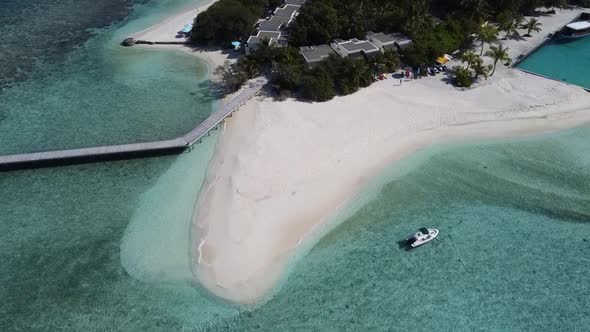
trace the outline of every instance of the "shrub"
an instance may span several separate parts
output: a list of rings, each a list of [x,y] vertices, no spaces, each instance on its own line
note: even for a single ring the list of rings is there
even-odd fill
[[[301,91],[302,93],[302,97],[308,100],[320,102],[330,100],[337,94],[334,86],[334,82],[324,67],[320,66],[304,76],[301,83],[302,87]]]
[[[453,69],[453,73],[454,81],[455,85],[459,87],[470,87],[472,84],[471,72],[466,68],[462,66],[455,66]]]
[[[224,65],[216,68],[215,73],[221,77],[222,81],[222,85],[226,93],[232,93],[240,89],[243,84],[248,80],[247,74],[239,69],[238,66],[232,66],[226,61]]]
[[[205,11],[199,14],[195,20],[191,35],[191,40],[198,43],[211,45],[222,46],[226,45],[235,40],[241,40],[250,34],[257,19],[263,15],[266,5],[266,1],[262,0],[220,0],[214,4]]]
[[[403,54],[403,61],[410,66],[416,67],[424,63],[429,64],[437,57],[446,53],[451,53],[463,46],[469,38],[471,28],[470,23],[452,19],[444,23],[436,26],[429,30],[422,32],[415,36],[413,43]]]

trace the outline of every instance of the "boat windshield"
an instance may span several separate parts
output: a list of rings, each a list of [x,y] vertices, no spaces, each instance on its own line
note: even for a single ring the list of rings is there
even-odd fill
[[[429,232],[427,228],[420,228],[419,230],[422,234],[426,235],[430,233]]]

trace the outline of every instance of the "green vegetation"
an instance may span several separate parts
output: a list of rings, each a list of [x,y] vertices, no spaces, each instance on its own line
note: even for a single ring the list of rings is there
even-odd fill
[[[483,59],[478,55],[471,51],[461,54],[461,61],[467,65],[466,67],[462,66],[455,66],[452,71],[453,79],[456,85],[460,87],[469,87],[476,81],[482,76],[486,79],[492,74],[495,69],[495,61],[494,65],[485,65]],[[506,56],[505,61],[511,60],[507,56],[506,49],[502,49]],[[491,46],[491,49],[497,49],[496,46]],[[490,55],[487,52],[486,56]]]
[[[303,76],[301,83],[302,89],[302,97],[309,100],[320,102],[332,99],[336,94],[336,90],[334,81],[324,66],[316,68]]]
[[[344,58],[334,55],[312,69],[307,68],[298,50],[292,47],[275,47],[264,42],[260,47],[251,54],[240,58],[234,66],[225,65],[218,68],[217,73],[222,77],[223,87],[227,92],[234,92],[248,79],[265,74],[270,76],[272,85],[281,97],[296,94],[305,99],[313,101],[326,101],[339,94],[344,95],[354,93],[359,89],[370,85],[378,75],[398,70],[400,62],[399,57],[395,51],[387,51],[374,57],[358,59]]]
[[[519,36],[519,31],[526,31],[525,37],[540,30],[540,22],[534,18],[524,21],[524,15],[529,15],[538,7],[552,8],[567,5],[567,0],[345,0],[310,0],[301,9],[298,16],[289,28],[289,47],[273,47],[265,44],[248,56],[242,56],[236,64],[223,66],[218,69],[227,91],[234,91],[250,78],[261,75],[267,75],[276,91],[282,96],[295,95],[313,101],[329,100],[336,95],[346,95],[371,84],[380,74],[394,71],[403,63],[414,68],[424,68],[442,54],[471,49],[478,42],[479,55],[472,51],[463,52],[461,59],[466,65],[454,67],[452,77],[458,86],[469,87],[482,76],[486,79],[494,74],[498,63],[511,62],[505,49],[498,40],[501,31],[504,39]],[[255,31],[254,24],[264,14],[282,4],[284,0],[220,0],[197,17],[191,38],[194,42],[211,45],[224,46],[235,40],[243,41]],[[307,67],[298,51],[299,46],[327,44],[336,39],[365,38],[368,31],[401,32],[410,36],[414,43],[400,54],[391,51],[369,58],[356,60],[333,56],[311,70]],[[483,56],[487,44],[490,50],[484,54],[492,59],[493,65],[485,64]],[[582,3],[589,0],[576,0],[569,3]]]
[[[506,40],[511,37],[515,37],[519,36],[519,31],[518,31],[524,20],[524,17],[521,15],[517,15],[509,11],[505,11],[500,14],[498,18],[498,22],[499,30],[504,31],[505,35],[503,39]]]
[[[488,23],[483,23],[477,32],[477,40],[481,42],[480,57],[483,53],[484,47],[486,43],[490,45],[498,41],[498,36],[499,32],[496,26]]]
[[[461,87],[470,87],[473,83],[473,82],[471,78],[471,72],[466,68],[462,66],[455,66],[453,69],[453,75],[454,81],[456,86]]]
[[[415,67],[425,63],[431,63],[437,57],[446,53],[451,53],[460,48],[471,44],[470,35],[474,29],[471,22],[467,22],[454,19],[450,19],[445,22],[421,31],[413,35],[413,44],[404,53],[403,62],[410,66]]]
[[[531,18],[520,26],[521,29],[527,29],[527,33],[523,36],[530,37],[532,32],[540,32],[541,30],[541,24],[537,19],[533,18]]]
[[[467,69],[479,59],[481,58],[478,55],[471,51],[470,51],[463,53],[461,56],[461,61],[468,64],[466,69]]]
[[[504,62],[510,62],[511,60],[507,52],[509,48],[506,48],[501,45],[497,46],[491,46],[489,51],[487,51],[485,55],[491,57],[493,60],[493,69],[490,75],[492,77],[495,72],[497,64],[499,61]]]
[[[209,7],[206,11],[199,14],[195,20],[192,31],[191,36],[192,41],[201,44],[221,46],[225,46],[235,40],[242,40],[252,32],[255,22],[262,16],[269,5],[269,2],[265,0],[220,0]]]
[[[486,80],[490,76],[490,72],[492,72],[492,65],[484,65],[483,59],[479,58],[476,58],[472,63],[472,68],[474,75],[474,80],[478,79],[481,74],[482,77],[483,75]]]

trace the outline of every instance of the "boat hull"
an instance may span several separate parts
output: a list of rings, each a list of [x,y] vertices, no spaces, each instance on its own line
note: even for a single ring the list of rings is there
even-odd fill
[[[417,240],[411,243],[411,248],[415,248],[425,244],[433,240],[438,236],[439,232],[437,229],[429,229],[429,233],[430,237],[429,238]]]

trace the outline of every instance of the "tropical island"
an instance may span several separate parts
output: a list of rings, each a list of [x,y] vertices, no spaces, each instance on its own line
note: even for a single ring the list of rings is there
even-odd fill
[[[347,95],[369,85],[384,74],[396,71],[402,64],[418,70],[415,76],[428,76],[428,66],[436,63],[436,59],[447,53],[459,54],[463,64],[450,68],[456,86],[468,87],[480,79],[493,75],[499,63],[510,63],[511,59],[502,44],[495,46],[502,32],[503,40],[527,37],[542,30],[538,18],[524,19],[524,15],[530,15],[540,6],[551,8],[565,7],[567,3],[562,0],[536,1],[353,1],[348,2],[332,1],[256,1],[220,0],[195,19],[190,40],[200,44],[222,47],[238,40],[246,47],[246,54],[235,63],[218,68],[228,92],[235,92],[249,79],[262,75],[268,75],[278,94],[285,96],[296,95],[306,100],[325,101],[337,95]],[[343,43],[356,47],[359,52],[349,53]],[[474,44],[481,44],[480,52],[469,51]],[[483,49],[486,44],[492,46],[484,55]],[[316,59],[308,59],[305,54],[312,54]],[[388,42],[391,47],[383,46]],[[556,12],[552,9],[546,13]]]
[[[288,274],[289,268],[323,236],[354,211],[350,204],[387,167],[417,151],[436,144],[522,136],[570,128],[590,121],[590,95],[581,87],[525,73],[511,65],[544,43],[548,37],[589,10],[559,1],[298,1],[271,1],[219,0],[199,10],[182,13],[139,35],[142,39],[155,40],[174,34],[180,25],[195,17],[187,51],[208,59],[213,80],[220,78],[226,93],[237,91],[257,76],[269,78],[269,89],[262,95],[247,102],[224,124],[194,211],[191,229],[191,266],[194,277],[213,294],[229,301],[242,304],[256,304],[268,299]],[[433,74],[432,69],[439,59],[448,68]]]

